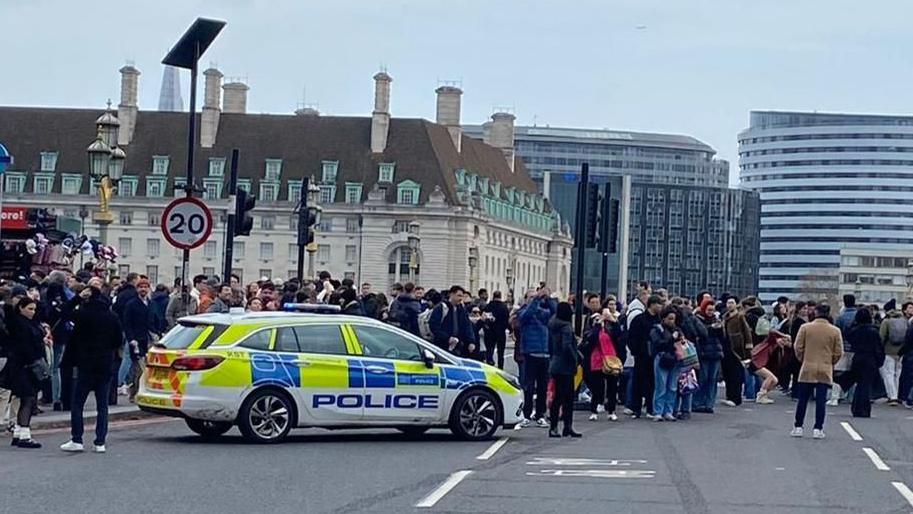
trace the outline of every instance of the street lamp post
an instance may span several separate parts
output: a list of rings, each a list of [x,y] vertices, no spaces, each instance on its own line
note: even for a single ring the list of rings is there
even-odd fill
[[[312,212],[318,226],[322,209],[318,204],[320,188],[315,183],[314,176],[309,180],[308,191],[301,193],[307,195],[307,201],[308,209]],[[318,251],[318,247],[316,239],[306,246],[306,250],[308,254],[308,277],[312,279],[316,278],[314,254]]]
[[[97,134],[96,140],[91,143],[87,149],[88,162],[90,174],[98,182],[99,210],[93,214],[93,221],[99,225],[99,239],[102,243],[107,244],[108,227],[114,220],[114,216],[110,209],[111,201],[115,193],[118,182],[122,177],[126,155],[124,151],[117,147],[117,141],[120,122],[112,112],[109,101],[105,113],[96,120]]]
[[[476,286],[477,284],[477,270],[479,259],[479,252],[478,247],[474,246],[469,248],[469,254],[468,261],[470,274],[469,281],[470,295],[474,294],[477,290]]]
[[[419,230],[420,224],[416,221],[411,221],[408,226],[408,237],[407,239],[410,250],[409,264],[409,281],[415,283],[418,266],[418,262],[417,255],[420,243]]]
[[[513,269],[513,262],[509,261],[506,269],[505,270],[505,279],[508,289],[509,296],[511,305],[515,304],[514,291],[513,284],[514,280]]]

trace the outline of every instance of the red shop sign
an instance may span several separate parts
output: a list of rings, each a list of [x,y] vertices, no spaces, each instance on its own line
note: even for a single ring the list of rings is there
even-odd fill
[[[3,206],[2,211],[0,214],[0,228],[5,229],[23,230],[28,229],[27,214],[27,210],[25,207]]]

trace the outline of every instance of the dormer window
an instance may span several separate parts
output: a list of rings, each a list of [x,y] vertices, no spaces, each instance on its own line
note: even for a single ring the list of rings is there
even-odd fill
[[[52,174],[41,173],[34,176],[33,183],[33,192],[36,194],[50,194],[53,187],[54,177]]]
[[[320,185],[319,188],[319,204],[332,204],[335,200],[336,186],[330,185]]]
[[[213,179],[207,178],[203,180],[204,194],[204,198],[208,200],[215,200],[221,198],[221,192],[223,184],[222,179]]]
[[[125,197],[132,197],[136,195],[136,193],[138,182],[138,178],[134,176],[130,177],[124,176],[120,181],[118,185],[118,195]]]
[[[265,180],[270,181],[277,181],[280,179],[282,163],[282,159],[266,159]]]
[[[238,179],[237,186],[239,189],[243,189],[244,190],[248,193],[250,193],[251,189],[251,180],[249,179]]]
[[[302,182],[299,180],[290,180],[288,183],[288,201],[297,203],[301,200]]]
[[[226,159],[221,157],[213,157],[209,159],[209,177],[223,177]]]
[[[416,205],[419,203],[420,189],[421,185],[409,179],[398,184],[397,189],[397,203],[404,205]]]
[[[259,199],[264,202],[274,202],[278,200],[278,196],[279,184],[275,183],[265,182],[265,181],[260,183],[260,190]]]
[[[153,167],[152,171],[153,175],[167,175],[169,170],[170,158],[169,156],[153,156]]]
[[[45,172],[55,172],[56,167],[58,152],[41,152],[40,171]]]
[[[378,182],[383,183],[392,183],[394,179],[395,164],[391,163],[381,163],[379,166]]]
[[[321,181],[322,183],[331,184],[336,182],[338,169],[338,161],[322,161],[322,172]]]
[[[345,203],[350,204],[357,204],[361,202],[362,192],[363,188],[361,183],[351,183],[347,182],[345,192]]]

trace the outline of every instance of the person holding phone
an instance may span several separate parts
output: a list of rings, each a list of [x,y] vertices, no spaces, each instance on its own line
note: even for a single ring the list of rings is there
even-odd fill
[[[660,314],[661,323],[655,326],[651,332],[651,351],[654,361],[654,373],[655,385],[653,403],[655,421],[677,421],[673,415],[678,389],[678,369],[676,355],[676,345],[684,342],[684,336],[677,324],[679,315],[677,310],[670,306],[664,308]]]

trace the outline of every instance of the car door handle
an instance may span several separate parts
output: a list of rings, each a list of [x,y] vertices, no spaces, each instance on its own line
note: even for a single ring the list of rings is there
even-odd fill
[[[386,368],[378,366],[367,366],[365,369],[366,371],[377,374],[384,374],[389,373],[393,370],[390,370]]]

